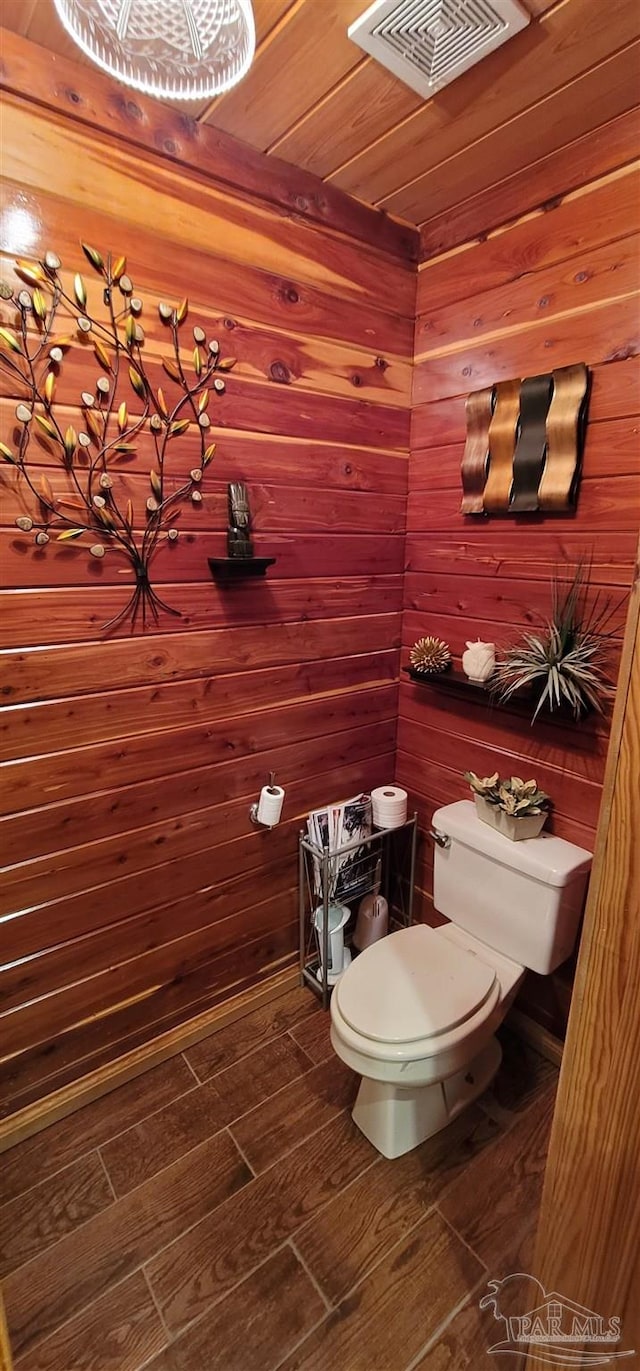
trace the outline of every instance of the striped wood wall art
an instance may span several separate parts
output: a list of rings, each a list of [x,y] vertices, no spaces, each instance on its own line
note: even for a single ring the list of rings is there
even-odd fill
[[[520,380],[503,381],[470,395],[466,400],[467,434],[461,467],[463,494],[460,513],[488,515],[533,513],[537,511],[560,514],[570,511],[576,504],[587,414],[589,375],[585,364],[574,365]]]

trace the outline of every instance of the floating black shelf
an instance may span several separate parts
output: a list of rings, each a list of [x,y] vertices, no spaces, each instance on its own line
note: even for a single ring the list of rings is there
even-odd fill
[[[227,581],[251,577],[264,576],[268,567],[276,562],[276,557],[252,557],[250,558],[209,558],[208,561],[212,577],[219,580]]]
[[[529,722],[534,723],[530,716],[537,699],[536,693],[530,687],[522,689],[505,701],[492,689],[492,678],[484,682],[475,682],[470,680],[463,671],[454,668],[441,673],[427,674],[417,672],[411,667],[403,667],[402,671],[415,683],[459,698],[474,699],[502,712],[506,712],[521,718],[529,716]],[[574,726],[578,724],[569,707],[563,704],[560,708],[552,711],[546,703],[538,717],[540,722],[560,724],[561,727]],[[590,710],[585,718],[594,713]]]
[[[491,685],[490,680],[483,682],[471,681],[463,671],[454,668],[438,673],[427,674],[417,671],[411,667],[402,667],[403,672],[409,676],[412,681],[418,684],[467,696],[478,695],[491,696]],[[496,702],[494,696],[492,701]]]

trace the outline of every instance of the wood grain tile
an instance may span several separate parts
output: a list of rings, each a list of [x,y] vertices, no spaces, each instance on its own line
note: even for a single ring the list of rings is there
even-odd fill
[[[440,1133],[403,1157],[390,1161],[382,1159],[361,1176],[296,1235],[296,1248],[330,1301],[337,1304],[375,1263],[381,1259],[425,1214],[455,1177],[468,1166],[472,1158],[494,1141],[499,1133],[498,1125],[484,1116],[480,1109],[473,1108]]]
[[[223,1102],[230,1122],[251,1110],[309,1070],[310,1060],[302,1049],[285,1033],[251,1053],[232,1066],[212,1077],[212,1082]]]
[[[335,1055],[330,1040],[330,1013],[320,1010],[308,1018],[295,1025],[290,1031],[290,1035],[303,1049],[314,1063],[319,1063]]]
[[[237,1286],[192,1328],[154,1359],[146,1371],[213,1371],[214,1366],[223,1371],[266,1371],[277,1366],[283,1358],[326,1313],[324,1304],[291,1248],[287,1245]]]
[[[555,1098],[555,1085],[547,1088],[494,1147],[473,1162],[463,1175],[453,1182],[440,1204],[441,1212],[491,1270],[497,1274],[507,1252],[523,1241],[535,1223],[539,1204]]]
[[[332,1058],[310,1067],[300,1042],[318,1043],[317,1010],[284,1035],[271,1038],[236,1064],[131,1125],[101,1148],[122,1197],[113,1203],[97,1153],[86,1153],[3,1207],[6,1301],[20,1371],[150,1371],[264,1371],[319,1367],[346,1371],[397,1371],[388,1347],[402,1347],[402,1366],[418,1357],[445,1315],[430,1318],[446,1299],[442,1291],[417,1293],[423,1264],[449,1286],[452,1312],[462,1297],[457,1259],[432,1242],[431,1219],[441,1223],[450,1247],[487,1276],[531,1269],[535,1221],[554,1091],[544,1084],[552,1067],[508,1043],[502,1076],[489,1107],[484,1100],[437,1137],[394,1163],[378,1157],[344,1110],[318,1129],[318,1122],[358,1085]],[[478,1366],[494,1332],[478,1323],[480,1291],[416,1364],[416,1371],[456,1371]],[[278,1159],[253,1179],[225,1129],[212,1134],[233,1110],[305,1065],[309,1070],[241,1117],[250,1148]],[[169,1347],[148,1286],[136,1268],[141,1263],[175,1341]],[[314,1280],[339,1309],[326,1320]],[[393,1312],[379,1319],[387,1285],[395,1291]],[[168,1082],[143,1089],[140,1098],[157,1100]],[[124,1100],[115,1117],[125,1119],[132,1102]],[[223,1079],[228,1099],[217,1092]],[[91,1128],[107,1126],[96,1116]]]
[[[23,1192],[85,1153],[121,1132],[193,1087],[193,1078],[182,1057],[175,1057],[150,1070],[14,1148],[5,1155],[0,1172],[0,1199],[7,1200]]]
[[[204,1039],[186,1051],[184,1055],[201,1081],[224,1069],[265,1043],[285,1032],[295,1023],[314,1013],[317,1009],[317,1001],[310,991],[302,987],[295,987],[271,1003],[251,1013]]]
[[[486,1371],[493,1365],[494,1358],[487,1353],[492,1344],[499,1340],[500,1334],[492,1315],[487,1311],[481,1312],[478,1305],[484,1291],[483,1287],[453,1319],[434,1344],[415,1365],[414,1371]]]
[[[269,1169],[149,1262],[146,1273],[168,1328],[175,1333],[201,1314],[293,1234],[376,1159],[375,1151],[349,1118],[344,1112]]]
[[[490,1287],[489,1281],[481,1283],[468,1304],[459,1311],[411,1371],[489,1371],[499,1359],[489,1351],[493,1345],[502,1341],[505,1331],[501,1317],[519,1316],[537,1306],[540,1299],[540,1287],[535,1279],[525,1273],[531,1269],[528,1259],[522,1265],[516,1251],[504,1270],[504,1274],[512,1274],[516,1277],[501,1288],[498,1303],[500,1317],[496,1318],[492,1307],[481,1310],[479,1306],[484,1295],[495,1292],[495,1287]],[[511,1353],[508,1364],[516,1371],[524,1371],[524,1360]],[[533,1259],[533,1243],[529,1253]]]
[[[422,1220],[409,1236],[390,1253],[331,1315],[281,1364],[281,1371],[326,1371],[329,1367],[343,1371],[399,1371],[410,1364],[449,1312],[474,1289],[483,1274],[483,1266],[434,1211]]]
[[[136,1371],[166,1344],[166,1335],[150,1295],[146,1281],[141,1273],[137,1273],[87,1307],[16,1363],[16,1371]]]
[[[233,1125],[232,1133],[254,1170],[260,1172],[269,1166],[344,1108],[353,1104],[359,1084],[358,1077],[335,1056],[331,1061],[321,1064],[243,1117]]]
[[[0,1277],[2,1278],[74,1230],[110,1205],[113,1197],[98,1154],[94,1152],[85,1156],[58,1175],[49,1178],[0,1208]]]
[[[124,1277],[212,1210],[247,1182],[250,1173],[227,1133],[220,1133],[200,1146],[69,1235],[49,1250],[8,1277],[4,1289],[9,1329],[16,1353],[20,1356]]]
[[[282,1034],[207,1081],[112,1140],[100,1150],[118,1197],[124,1195],[240,1115],[245,1113],[311,1068],[309,1058],[286,1034]]]
[[[207,1083],[190,1091],[110,1141],[101,1148],[102,1157],[117,1196],[121,1197],[146,1181],[222,1128],[227,1121],[228,1111],[213,1085]]]

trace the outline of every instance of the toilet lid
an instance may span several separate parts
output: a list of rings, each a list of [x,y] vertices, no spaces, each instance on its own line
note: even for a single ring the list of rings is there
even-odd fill
[[[389,1043],[411,1042],[445,1033],[462,1024],[479,1010],[490,995],[497,979],[495,970],[472,953],[447,941],[427,925],[416,925],[379,940],[358,957],[337,984],[334,994],[342,1017],[358,1033],[373,1040]]]

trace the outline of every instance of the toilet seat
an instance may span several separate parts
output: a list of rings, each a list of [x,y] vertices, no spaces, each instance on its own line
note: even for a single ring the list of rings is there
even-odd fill
[[[463,948],[452,944],[427,925],[415,925],[397,932],[373,945],[355,961],[336,986],[333,997],[340,1022],[359,1039],[369,1043],[369,1051],[410,1058],[438,1051],[443,1038],[464,1036],[464,1026],[474,1019],[474,1027],[492,1013],[500,989],[495,968]]]

